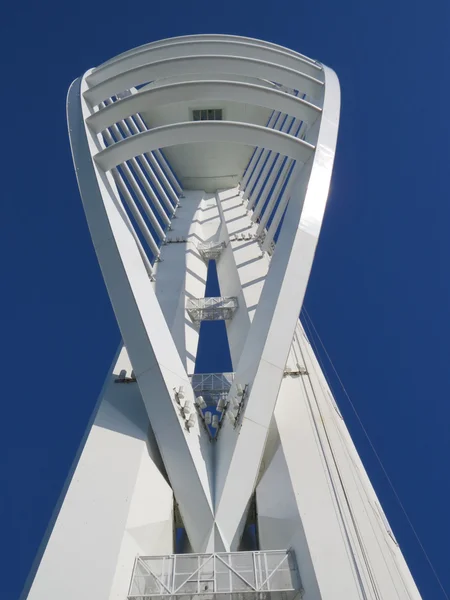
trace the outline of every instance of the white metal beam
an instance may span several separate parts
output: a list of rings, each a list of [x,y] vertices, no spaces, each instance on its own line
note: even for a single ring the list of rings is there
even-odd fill
[[[201,80],[199,81],[179,82],[151,88],[129,96],[111,104],[105,108],[94,113],[87,119],[87,124],[97,133],[117,122],[147,109],[178,102],[190,102],[200,99],[233,101],[255,105],[279,111],[306,122],[311,123],[320,117],[321,109],[313,104],[282,91],[263,86],[250,83],[216,80]]]
[[[302,304],[307,285],[326,204],[336,143],[339,114],[339,85],[335,73],[325,67],[326,89],[323,117],[315,156],[304,168],[295,182],[292,197],[255,315],[236,372],[234,385],[249,385],[250,389],[240,428],[233,429],[230,423],[226,425],[218,442],[218,460],[216,468],[216,488],[215,503],[216,519],[226,542],[230,548],[238,548],[243,525],[243,517],[256,483],[259,467],[292,339]],[[236,392],[233,388],[229,396]]]
[[[84,96],[87,102],[94,106],[108,98],[136,86],[144,84],[162,78],[190,73],[228,74],[267,79],[295,89],[300,87],[302,92],[312,98],[320,100],[323,93],[323,82],[309,75],[303,74],[290,68],[262,60],[219,55],[201,56],[192,55],[162,60],[141,66],[119,74],[86,90]]]
[[[177,41],[197,41],[201,40],[208,41],[228,40],[235,41],[243,41],[250,42],[264,48],[282,50],[292,56],[301,58],[314,66],[319,74],[322,69],[321,63],[293,50],[277,44],[263,40],[249,37],[225,34],[195,34],[191,35],[179,36],[156,41],[145,44],[120,54],[105,62],[98,66],[94,71],[121,60],[125,57],[140,53],[150,48],[167,46]]]
[[[259,194],[264,186],[267,178],[277,158],[277,153],[270,151],[266,162],[262,169],[258,180],[252,190],[250,194],[244,193],[244,199],[249,197],[249,200],[247,208],[249,209],[253,207],[257,201]],[[291,131],[295,122],[294,118],[287,117],[284,122],[280,130],[282,132],[292,135]]]
[[[91,156],[98,148],[82,120],[88,115],[88,108],[83,101],[80,106],[80,80],[76,80],[70,90],[68,100],[68,117],[72,148],[81,193],[98,258],[123,338],[127,348],[144,402],[173,488],[176,495],[191,544],[200,551],[207,551],[213,524],[213,504],[211,490],[211,448],[206,434],[197,423],[188,431],[172,390],[184,386],[186,400],[193,403],[194,399],[191,386],[150,281],[147,277],[134,240],[124,221],[116,203],[117,195],[112,177],[97,170]]]
[[[118,59],[95,70],[87,79],[89,86],[97,85],[111,78],[138,67],[161,60],[176,58],[187,55],[208,56],[232,56],[242,58],[252,58],[284,66],[296,71],[296,72],[314,77],[320,76],[321,72],[314,63],[293,55],[283,49],[269,48],[256,43],[240,40],[192,40],[176,40],[162,46],[154,46]]]
[[[163,169],[155,158],[153,153],[145,153],[144,155],[148,162],[149,170],[156,173],[156,180],[155,184],[158,189],[162,188],[162,191],[170,197],[171,201],[168,206],[169,214],[173,214],[179,202],[178,195],[174,185],[170,182]],[[140,116],[135,114],[134,118],[129,117],[125,119],[124,123],[126,123],[130,133],[134,135],[148,130]],[[135,123],[135,118],[138,124]]]
[[[136,178],[126,163],[120,166],[124,169],[126,176],[139,200],[145,212],[151,221],[153,226],[158,233],[161,239],[165,240],[165,235],[162,228],[153,212],[152,207],[155,207],[163,222],[166,226],[170,226],[170,219],[162,206],[157,196],[144,175],[145,163],[142,167],[136,158],[131,158],[130,162],[136,175],[152,203],[146,199],[137,182]],[[118,141],[127,138],[122,134],[117,125],[114,125],[110,128]],[[112,137],[105,130],[106,137],[110,140],[109,143],[114,143]],[[150,171],[146,170],[147,174]]]
[[[260,215],[275,181],[278,175],[280,175],[279,179],[283,179],[283,170],[282,165],[285,157],[279,154],[276,159],[272,170],[262,192],[257,204],[254,208],[251,220],[256,222]],[[262,218],[263,219],[267,212],[268,212],[266,221],[269,218],[270,214],[276,200],[276,193],[278,188],[277,184],[274,189],[265,212]],[[298,136],[303,124],[301,121],[294,134],[296,138]],[[262,229],[258,228],[258,236],[262,231]],[[287,162],[291,163],[292,159],[287,159]]]
[[[153,204],[156,208],[162,220],[166,225],[170,225],[171,220],[168,215],[172,216],[174,212],[174,206],[168,197],[164,189],[153,171],[152,167],[147,160],[147,155],[151,153],[147,153],[140,156],[141,164],[135,159],[130,159],[141,183],[151,199]],[[119,123],[124,133],[123,135],[116,124],[112,125],[111,128],[118,141],[131,137],[133,134],[125,121],[120,121]],[[144,173],[144,170],[152,183],[156,188],[166,207],[167,213],[164,209],[157,195],[150,185]]]
[[[253,124],[225,121],[198,121],[166,125],[158,127],[128,138],[117,143],[96,154],[94,158],[96,163],[103,171],[107,171],[134,157],[159,148],[178,145],[211,141],[217,141],[264,147],[302,162],[306,162],[311,156],[314,150],[314,146],[293,136]]]
[[[265,149],[256,147],[253,155],[246,170],[240,185],[240,189],[245,192],[251,188],[254,184],[255,179],[257,177],[262,165],[263,155],[265,156]],[[282,117],[282,113],[277,111],[273,111],[266,127],[276,130],[279,129]]]

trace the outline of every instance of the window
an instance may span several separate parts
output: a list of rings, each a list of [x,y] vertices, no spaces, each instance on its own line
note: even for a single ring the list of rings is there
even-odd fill
[[[193,117],[193,121],[217,120],[222,120],[222,109],[195,109],[192,111]]]

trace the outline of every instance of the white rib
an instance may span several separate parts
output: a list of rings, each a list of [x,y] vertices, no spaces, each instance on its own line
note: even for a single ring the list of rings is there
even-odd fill
[[[170,166],[167,162],[165,158],[159,149],[153,151],[155,156],[161,164],[164,171],[166,175],[176,192],[179,196],[183,194],[183,191],[177,179]],[[141,132],[148,131],[148,128],[140,114],[136,114],[135,117],[139,128]],[[177,204],[180,202],[177,198]]]
[[[147,179],[144,174],[143,169],[141,165],[136,158],[131,158],[130,162],[146,192],[151,199],[153,204],[164,223],[168,226],[170,226],[170,220],[153,189],[149,184]],[[119,141],[127,138],[132,133],[126,132],[130,134],[127,137],[123,136],[117,125],[113,125],[111,128]],[[144,168],[149,176],[152,180],[156,179],[153,174],[150,174],[150,169],[146,168],[146,162],[142,161]],[[169,208],[172,208],[171,204]]]
[[[293,162],[295,162],[291,159],[288,159],[285,164],[276,185],[270,198],[266,209],[261,217],[261,219],[257,229],[256,235],[261,236],[272,212],[278,198],[285,181],[288,175]],[[285,157],[279,157],[283,160]]]
[[[135,114],[142,112],[146,109],[178,102],[192,102],[200,99],[232,101],[260,106],[281,112],[304,121],[310,124],[320,117],[321,112],[320,108],[302,99],[282,91],[264,86],[249,83],[217,80],[179,82],[151,88],[129,96],[111,104],[105,108],[92,114],[87,120],[87,124],[97,133],[117,122]]]
[[[105,62],[98,66],[93,72],[101,69],[106,66],[116,62],[128,56],[141,53],[149,48],[168,46],[175,41],[190,40],[194,41],[201,40],[209,41],[210,40],[222,40],[245,41],[254,43],[264,48],[270,48],[282,50],[292,56],[301,58],[315,66],[318,72],[322,71],[322,66],[320,62],[314,60],[300,53],[287,48],[283,46],[255,38],[224,34],[196,34],[169,38],[145,44],[120,54]]]
[[[266,183],[256,206],[251,217],[252,221],[256,222],[260,215],[272,187],[277,177],[285,157],[280,155],[279,155],[275,162],[271,173]],[[275,202],[275,189],[268,204],[267,210],[272,209]],[[302,127],[302,123],[301,122],[295,134],[297,138]],[[265,223],[271,214],[266,215],[267,211],[266,210],[262,219],[266,216]],[[284,180],[283,172],[282,174],[281,172],[279,180]],[[286,161],[291,165],[292,161]],[[280,188],[277,185],[278,193]],[[260,230],[258,227],[258,233]]]
[[[165,59],[178,58],[185,55],[212,56],[232,56],[242,58],[251,58],[285,66],[296,71],[300,74],[304,74],[314,77],[320,76],[320,70],[313,64],[300,57],[294,56],[284,50],[264,47],[248,41],[220,40],[175,40],[168,44],[147,48],[141,51],[121,58],[112,63],[103,66],[97,69],[86,79],[89,86],[97,85],[132,69]]]
[[[264,251],[268,251],[272,242],[281,220],[285,211],[285,209],[290,198],[296,174],[296,170],[295,165],[290,174],[289,180],[287,184],[268,231],[263,243],[262,248]]]
[[[259,178],[251,193],[251,196],[247,208],[249,209],[253,207],[263,186],[264,186],[266,178],[272,167],[276,159],[277,155],[275,152],[270,152],[268,158],[264,167],[261,171],[260,177]],[[295,122],[295,119],[287,117],[281,129],[281,132],[289,134]]]
[[[170,182],[168,180],[164,172],[154,157],[152,153],[145,153],[144,155],[150,164],[147,163],[148,171],[152,173],[151,177],[164,200],[170,214],[173,215],[175,208],[179,202],[177,194]],[[135,135],[147,130],[147,128],[139,129],[138,127],[132,118],[127,118],[124,122],[130,132]],[[169,199],[166,188],[172,199],[173,204]],[[166,190],[160,182],[161,179],[164,182]],[[154,171],[156,171],[157,176],[154,175]]]
[[[300,91],[314,98],[321,98],[323,90],[323,82],[310,76],[280,65],[256,59],[227,56],[198,56],[194,55],[162,60],[135,68],[120,74],[88,89],[84,94],[85,99],[93,106],[97,105],[105,99],[136,86],[141,85],[162,78],[189,73],[213,73],[241,75],[253,78],[261,78],[279,82],[282,85],[296,89],[300,87]]]
[[[155,257],[159,256],[160,251],[140,212],[133,199],[120,174],[117,169],[113,169],[112,174],[117,185],[132,213],[140,229],[142,234]],[[137,236],[130,221],[130,223],[132,232],[136,242],[138,245],[141,256],[144,254],[148,263],[150,264],[143,248]]]
[[[293,136],[256,125],[241,122],[221,121],[199,121],[197,122],[188,122],[158,127],[123,140],[98,153],[94,158],[100,168],[106,171],[134,157],[156,149],[186,144],[212,141],[219,142],[228,142],[252,146],[260,146],[291,157],[301,162],[308,160],[314,151],[314,146]]]
[[[247,168],[241,183],[240,186],[241,190],[245,190],[252,175],[263,149],[256,148],[254,153]],[[271,116],[267,124],[267,128],[273,128],[280,114],[279,112],[273,111]]]
[[[250,195],[252,188],[253,188],[261,170],[263,168],[265,159],[267,156],[268,150],[264,148],[259,148],[258,157],[255,164],[255,167],[250,175],[246,185],[243,197],[245,200]],[[271,126],[272,129],[278,131],[280,128],[284,116],[281,112],[277,112],[274,120]]]
[[[124,169],[125,176],[133,189],[144,211],[161,239],[161,240],[165,240],[165,234],[151,208],[136,181],[132,172],[126,163],[125,163],[120,166]],[[105,130],[104,134],[109,144],[113,144],[114,140],[109,130]],[[134,206],[134,201],[128,190],[126,191]],[[135,159],[132,159],[132,164],[136,169],[136,163]],[[155,242],[155,247],[158,248],[158,247]],[[128,196],[127,201],[128,203]]]

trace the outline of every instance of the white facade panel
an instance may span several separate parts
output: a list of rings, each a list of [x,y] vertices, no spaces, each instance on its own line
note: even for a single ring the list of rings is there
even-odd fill
[[[65,598],[72,600],[91,597],[113,599],[125,597],[131,577],[130,564],[136,553],[163,553],[173,551],[173,492],[158,467],[159,454],[153,441],[149,423],[137,384],[116,384],[115,380],[123,369],[130,375],[132,367],[126,351],[123,347],[102,391],[98,412],[86,442],[28,596],[29,600],[46,600],[50,598]]]

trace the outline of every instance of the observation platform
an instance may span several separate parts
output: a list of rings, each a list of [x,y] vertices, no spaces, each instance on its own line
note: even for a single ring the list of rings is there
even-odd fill
[[[227,397],[233,381],[234,379],[234,372],[228,373],[217,373],[193,374],[190,378],[195,397],[202,397],[208,406],[216,407],[220,400],[225,400]]]
[[[212,241],[210,242],[198,243],[197,248],[202,258],[206,263],[210,260],[218,260],[220,257],[222,252],[226,246],[225,242],[216,242]]]
[[[258,551],[204,554],[185,554],[158,556],[140,556],[136,558],[127,600],[155,600],[163,598],[190,600],[272,600],[293,600],[302,594],[302,588],[294,554],[291,550],[275,550],[271,551]]]
[[[198,298],[188,299],[186,306],[186,309],[191,319],[194,323],[198,323],[204,321],[231,320],[238,306],[238,302],[236,297],[208,297],[206,298]]]

